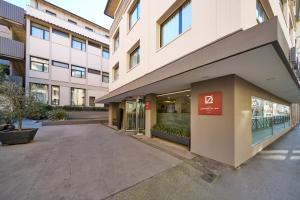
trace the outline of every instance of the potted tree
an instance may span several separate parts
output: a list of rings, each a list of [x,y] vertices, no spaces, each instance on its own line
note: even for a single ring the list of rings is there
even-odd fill
[[[36,134],[38,129],[23,129],[22,126],[23,116],[26,111],[29,107],[34,106],[35,99],[32,96],[26,95],[25,91],[23,87],[12,82],[3,81],[0,85],[0,110],[8,109],[8,113],[16,117],[18,121],[18,126],[15,130],[13,125],[8,125],[4,126],[0,132],[0,140],[2,145],[7,144],[7,145],[28,143],[33,140]]]

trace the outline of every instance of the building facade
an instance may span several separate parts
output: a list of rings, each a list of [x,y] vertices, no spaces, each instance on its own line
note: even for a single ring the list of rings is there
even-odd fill
[[[8,79],[9,80],[22,85],[24,80],[23,78],[25,75],[25,53],[24,55],[25,49],[25,22],[24,18],[25,14],[25,10],[21,8],[8,3],[2,0],[0,0],[0,66],[3,67]]]
[[[95,99],[107,94],[108,90],[109,70],[108,60],[109,58],[109,41],[108,30],[46,1],[42,0],[31,0],[26,10],[26,81],[25,86],[27,91],[34,95],[40,100],[46,103],[56,106],[72,105],[73,106],[103,106],[103,104],[95,104]]]
[[[114,19],[110,32],[110,81],[108,94],[95,101],[101,103],[109,103],[109,123],[127,131],[141,132],[149,136],[153,135],[156,129],[172,132],[189,138],[191,152],[237,167],[268,145],[290,130],[299,120],[300,87],[299,82],[299,67],[297,55],[297,25],[299,14],[299,1],[291,0],[214,0],[210,1],[198,0],[168,0],[164,1],[124,0],[109,0],[104,13]]]

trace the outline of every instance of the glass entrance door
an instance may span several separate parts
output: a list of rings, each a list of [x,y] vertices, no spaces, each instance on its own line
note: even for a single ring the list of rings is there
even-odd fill
[[[139,98],[136,98],[138,99],[127,101],[126,102],[126,131],[134,131],[138,133],[140,133],[144,132],[145,128],[145,109],[144,100]]]

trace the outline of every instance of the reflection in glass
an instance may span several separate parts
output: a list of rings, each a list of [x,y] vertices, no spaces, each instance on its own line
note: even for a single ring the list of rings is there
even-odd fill
[[[31,83],[30,84],[30,94],[34,96],[37,100],[43,103],[48,103],[48,86],[43,84]]]

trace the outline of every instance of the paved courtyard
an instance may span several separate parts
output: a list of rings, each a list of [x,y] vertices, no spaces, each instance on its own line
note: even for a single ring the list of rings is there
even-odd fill
[[[216,162],[199,157],[182,159],[153,146],[145,144],[128,136],[118,134],[113,130],[101,125],[77,125],[71,126],[41,127],[34,142],[27,145],[8,146],[0,147],[0,199],[10,200],[14,199],[19,200],[61,200],[77,199],[81,200],[98,200],[103,199],[114,200],[118,199],[123,200],[178,200],[208,199],[241,200],[299,200],[300,194],[300,126],[277,141],[238,169],[234,169]]]

